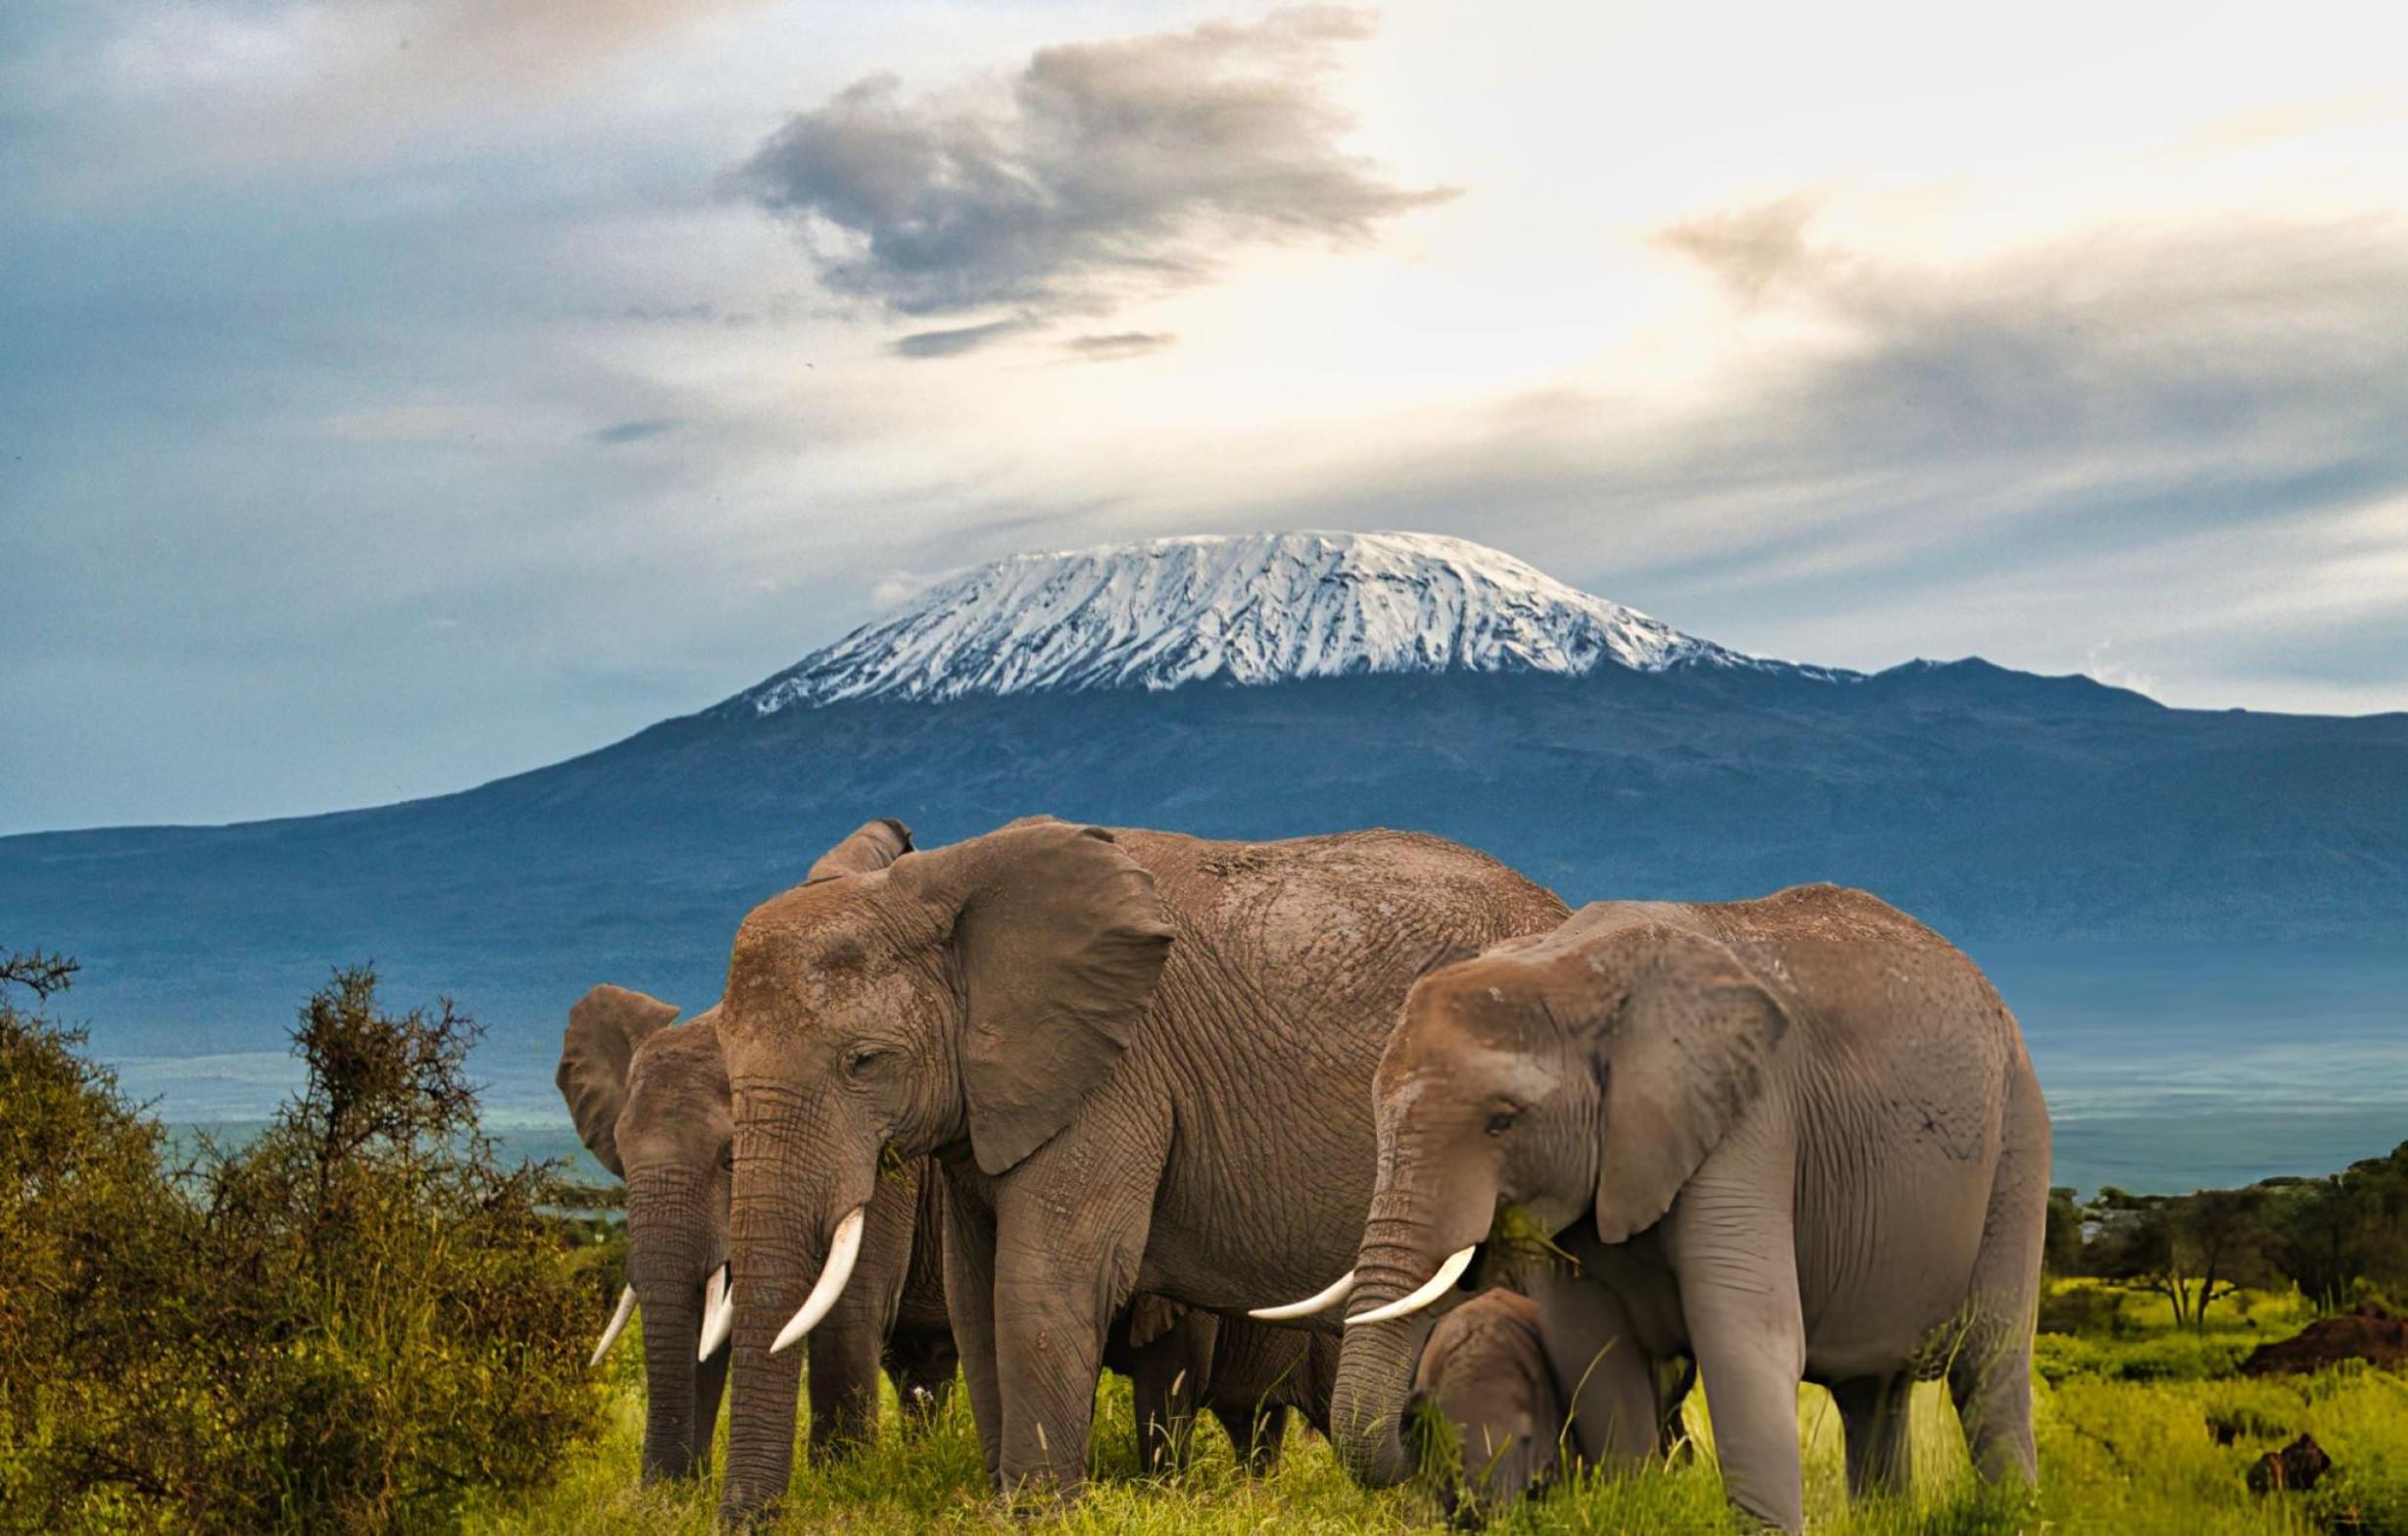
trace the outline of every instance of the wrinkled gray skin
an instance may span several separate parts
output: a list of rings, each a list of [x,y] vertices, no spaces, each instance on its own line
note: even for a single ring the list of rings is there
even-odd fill
[[[672,1028],[678,1009],[638,992],[607,985],[594,988],[571,1009],[557,1079],[585,1146],[627,1186],[628,1282],[636,1292],[646,1350],[647,1418],[642,1465],[646,1480],[706,1473],[729,1352],[697,1363],[705,1282],[728,1258],[733,1120],[716,1008]],[[812,1445],[831,1450],[862,1441],[875,1429],[877,1376],[883,1352],[904,1404],[926,1412],[938,1405],[953,1380],[956,1361],[942,1299],[941,1201],[934,1176],[921,1162],[891,1171],[879,1181],[870,1209],[859,1273],[840,1310],[816,1332],[811,1347]],[[881,821],[864,826],[812,867],[813,880],[883,866],[910,845],[900,823]]]
[[[1492,1288],[1453,1309],[1437,1322],[1421,1355],[1406,1405],[1407,1417],[1436,1412],[1447,1424],[1459,1462],[1437,1491],[1446,1511],[1456,1524],[1473,1524],[1553,1478],[1566,1417],[1541,1340],[1538,1304],[1518,1292]],[[1409,1433],[1417,1452],[1426,1428]],[[1417,1470],[1434,1471],[1425,1462]]]
[[[1903,1486],[1909,1473],[1906,1403],[1913,1380],[1944,1374],[1985,1477],[2035,1477],[2029,1376],[2049,1159],[2049,1121],[2015,1021],[1974,964],[1931,931],[1865,893],[1815,885],[1736,904],[1596,904],[1548,935],[1502,944],[1419,981],[1377,1072],[1379,1170],[1349,1310],[1357,1314],[1417,1290],[1450,1254],[1487,1238],[1502,1204],[1518,1206],[1577,1261],[1581,1272],[1536,1286],[1546,1348],[1584,1461],[1612,1465],[1651,1447],[1658,1363],[1692,1355],[1702,1377],[1727,1492],[1745,1511],[1789,1531],[1803,1526],[1794,1389],[1802,1378],[1829,1386],[1843,1414],[1851,1489]],[[1349,1330],[1336,1395],[1341,1458],[1366,1482],[1394,1482],[1410,1468],[1397,1430],[1418,1349],[1410,1316]]]
[[[1551,895],[1475,851],[1418,834],[1378,831],[1249,845],[1035,820],[900,860],[890,868],[789,891],[749,915],[734,945],[721,1024],[735,1105],[734,1242],[740,1286],[732,1369],[737,1412],[723,1501],[730,1517],[747,1518],[785,1490],[795,1376],[769,1345],[817,1278],[838,1221],[869,1196],[881,1150],[935,1155],[947,1177],[947,1295],[990,1474],[1000,1489],[1073,1492],[1083,1484],[1095,1385],[1111,1318],[1140,1291],[1226,1316],[1319,1290],[1348,1265],[1371,1191],[1371,1074],[1412,976],[1433,951],[1552,928],[1565,911]]]

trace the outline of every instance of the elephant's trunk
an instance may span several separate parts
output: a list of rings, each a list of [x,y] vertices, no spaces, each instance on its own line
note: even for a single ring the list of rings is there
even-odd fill
[[[1391,1320],[1351,1326],[1346,1330],[1331,1405],[1331,1438],[1343,1465],[1358,1483],[1368,1487],[1389,1487],[1411,1475],[1415,1463],[1401,1434],[1402,1415],[1421,1350],[1434,1324],[1435,1313],[1424,1309]],[[1406,1297],[1432,1279],[1427,1227],[1419,1220],[1383,1214],[1376,1203],[1355,1266],[1355,1284],[1349,1302],[1350,1316],[1362,1314]]]
[[[700,1182],[689,1177],[632,1175],[629,1182],[629,1278],[640,1305],[646,1361],[647,1416],[641,1467],[645,1482],[695,1475],[706,1463],[716,1405],[701,1403],[696,1356],[708,1234],[712,1224],[702,1207]]]
[[[732,1230],[735,1323],[729,1365],[732,1382],[728,1453],[721,1511],[730,1525],[741,1527],[767,1512],[786,1492],[792,1469],[802,1349],[773,1350],[774,1343],[817,1279],[837,1218],[847,1211],[830,1198],[836,1181],[828,1164],[829,1135],[812,1127],[782,1089],[738,1095]]]

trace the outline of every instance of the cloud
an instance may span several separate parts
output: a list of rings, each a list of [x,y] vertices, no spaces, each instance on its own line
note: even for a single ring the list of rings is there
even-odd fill
[[[1391,423],[1361,457],[1268,471],[1267,482],[1321,488],[1264,492],[1250,505],[1220,492],[1204,514],[1271,525],[1429,525],[1478,536],[1699,633],[1770,653],[1863,667],[1978,651],[2014,666],[2148,678],[2174,701],[2354,708],[2401,700],[2397,678],[2374,688],[2343,660],[2408,628],[2408,220],[2387,216],[2317,223],[2227,222],[2179,228],[2095,230],[1974,261],[1920,265],[1815,238],[1788,204],[1680,224],[1664,238],[1734,297],[1723,362],[1696,396],[1672,405],[1597,385],[1570,384],[1463,412]],[[2287,679],[2249,692],[2250,656],[2298,657],[2323,691]]]
[[[606,446],[618,446],[642,441],[674,431],[685,423],[678,419],[649,419],[623,421],[607,426],[592,433],[591,438],[595,443]]]
[[[890,344],[890,350],[897,355],[910,359],[927,360],[960,355],[1015,332],[1029,328],[1032,322],[1028,318],[1013,318],[963,327],[920,331],[902,336]]]
[[[1081,362],[1108,362],[1132,359],[1163,350],[1175,344],[1176,334],[1161,332],[1125,331],[1106,334],[1088,334],[1071,337],[1061,343],[1062,348]]]
[[[1805,266],[1810,258],[1803,234],[1813,215],[1813,205],[1805,198],[1794,197],[1762,205],[1702,216],[1675,223],[1659,233],[1659,243],[1696,261],[1728,285],[1745,304],[1755,304],[1779,280]]]
[[[1328,88],[1341,50],[1367,37],[1372,24],[1360,11],[1312,8],[1276,11],[1254,25],[1208,24],[1193,30],[1040,49],[996,100],[962,94],[907,98],[896,76],[871,75],[784,124],[732,174],[735,187],[796,226],[826,287],[908,316],[948,315],[1006,305],[1038,315],[1106,313],[1125,299],[1209,279],[1230,248],[1248,244],[1363,243],[1385,221],[1452,196],[1450,189],[1402,187],[1340,147],[1351,122]]]

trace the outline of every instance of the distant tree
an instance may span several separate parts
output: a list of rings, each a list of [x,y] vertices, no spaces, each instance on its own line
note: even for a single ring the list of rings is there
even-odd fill
[[[2085,1233],[2086,1214],[2078,1201],[2076,1191],[2069,1187],[2054,1187],[2049,1192],[2046,1208],[2042,1256],[2044,1272],[2053,1277],[2070,1277],[2086,1273]]]
[[[2274,1239],[2266,1221],[2266,1195],[2258,1189],[2201,1191],[2190,1196],[2136,1196],[2111,1186],[2102,1190],[2089,1211],[2098,1232],[2088,1253],[2093,1271],[2128,1287],[2167,1298],[2176,1323],[2203,1329],[2209,1307],[2247,1285],[2261,1283],[2277,1273],[2267,1258]]]
[[[2260,1186],[2265,1192],[2277,1264],[2310,1304],[2325,1313],[2340,1310],[2362,1268],[2364,1214],[2344,1175],[2336,1174],[2321,1177],[2269,1180]]]
[[[2371,1286],[2398,1300],[2408,1299],[2408,1143],[2385,1158],[2363,1161],[2336,1174],[2322,1177],[2271,1179],[2259,1186],[2268,1203],[2274,1257],[2281,1270],[2318,1310],[2330,1313],[2344,1308],[2361,1285]]]

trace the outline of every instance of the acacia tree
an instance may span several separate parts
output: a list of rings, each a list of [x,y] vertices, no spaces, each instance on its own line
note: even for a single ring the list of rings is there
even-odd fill
[[[2209,1307],[2248,1285],[2264,1283],[2276,1273],[2267,1257],[2273,1239],[2265,1220],[2266,1192],[2258,1188],[2202,1191],[2188,1196],[2138,1196],[2108,1186],[2089,1208],[2099,1233],[2089,1249],[2089,1261],[2097,1273],[2126,1287],[2166,1297],[2177,1324],[2203,1329]]]

